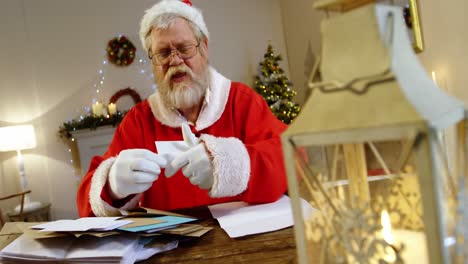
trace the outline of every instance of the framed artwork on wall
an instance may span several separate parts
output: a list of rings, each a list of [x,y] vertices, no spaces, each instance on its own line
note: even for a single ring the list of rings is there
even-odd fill
[[[408,29],[409,36],[413,44],[414,52],[419,53],[424,50],[424,42],[422,29],[419,8],[419,0],[386,0],[381,2],[399,6],[403,7],[403,13],[406,25]]]

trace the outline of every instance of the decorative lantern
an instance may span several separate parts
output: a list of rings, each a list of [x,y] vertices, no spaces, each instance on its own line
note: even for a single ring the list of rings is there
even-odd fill
[[[295,232],[299,263],[440,263],[467,263],[466,241],[465,184],[466,169],[464,165],[466,148],[465,131],[465,111],[463,103],[445,94],[428,76],[414,54],[404,23],[401,7],[370,3],[361,1],[364,5],[322,21],[322,50],[320,66],[321,82],[308,84],[312,91],[302,111],[282,136],[282,141],[295,223]],[[304,217],[300,204],[302,199],[310,203],[319,211]],[[456,153],[443,142],[450,137],[460,151]]]

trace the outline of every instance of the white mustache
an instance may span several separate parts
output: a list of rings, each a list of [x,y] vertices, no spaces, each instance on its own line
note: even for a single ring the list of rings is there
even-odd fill
[[[169,68],[166,74],[165,79],[166,83],[168,83],[172,77],[173,76],[178,73],[184,73],[188,74],[193,80],[194,75],[191,69],[188,67],[184,65],[179,65],[181,66],[176,66]]]

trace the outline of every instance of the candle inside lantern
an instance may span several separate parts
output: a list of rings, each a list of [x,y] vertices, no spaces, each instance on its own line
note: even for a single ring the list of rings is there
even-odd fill
[[[391,224],[390,218],[388,212],[384,209],[381,214],[382,235],[383,239],[390,245],[394,245],[394,238],[392,233]],[[385,252],[383,258],[386,262],[391,263],[395,262],[396,258],[396,254],[390,253]]]
[[[116,114],[117,110],[116,108],[116,104],[114,103],[109,103],[108,106],[108,111],[109,115],[113,115]]]
[[[427,250],[426,239],[424,232],[399,229],[392,230],[390,218],[388,212],[384,210],[381,215],[382,233],[383,238],[388,244],[393,245],[397,245],[404,244],[403,250],[400,254],[405,264],[406,263],[429,263],[427,254],[428,254]],[[384,256],[385,260],[391,263],[395,261],[394,256]]]
[[[394,239],[391,228],[391,224],[389,215],[387,211],[385,210],[383,210],[381,214],[382,235],[382,236],[387,243],[391,245],[394,243]]]
[[[97,102],[92,105],[92,112],[94,116],[102,116],[103,114],[103,104],[99,102]]]

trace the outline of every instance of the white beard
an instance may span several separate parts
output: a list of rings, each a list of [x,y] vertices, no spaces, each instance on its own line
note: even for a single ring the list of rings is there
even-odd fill
[[[195,76],[191,69],[185,65],[170,68],[164,77],[164,79],[156,77],[156,82],[158,86],[158,92],[165,103],[170,107],[174,107],[177,109],[184,109],[193,107],[200,103],[205,94],[209,84],[210,76],[207,64],[201,76]],[[186,72],[192,81],[191,83],[186,81],[172,85],[171,84],[171,78],[175,73]]]

